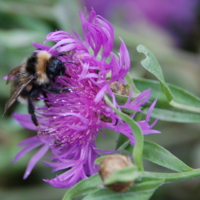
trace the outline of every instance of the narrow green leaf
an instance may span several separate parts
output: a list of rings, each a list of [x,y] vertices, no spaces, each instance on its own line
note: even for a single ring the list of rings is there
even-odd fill
[[[157,188],[164,183],[160,180],[158,181],[151,181],[143,183],[140,183],[133,186],[129,189],[129,191],[121,193],[117,193],[108,189],[102,189],[86,196],[83,200],[122,200],[149,200],[152,195]]]
[[[20,48],[25,47],[29,45],[30,45],[30,40],[31,42],[34,37],[34,40],[41,40],[41,34],[34,30],[20,29],[22,30],[14,30],[10,31],[6,30],[0,30],[0,43],[7,48]]]
[[[200,169],[198,169],[191,171],[187,172],[175,173],[160,173],[148,172],[144,172],[142,176],[144,178],[147,180],[148,179],[153,180],[151,179],[157,180],[155,179],[160,180],[164,180],[164,182],[171,182],[184,180],[193,178],[200,177]]]
[[[151,88],[151,96],[152,102],[154,99],[158,99],[156,106],[153,111],[151,116],[155,118],[159,118],[161,120],[178,122],[191,123],[199,123],[200,121],[200,98],[199,98],[185,90],[179,87],[169,84],[168,85],[170,89],[173,94],[175,101],[179,103],[182,107],[177,106],[172,104],[173,101],[171,101],[171,105],[163,94],[162,91],[160,84],[158,81],[142,79],[134,79],[135,84],[139,90],[143,91],[148,89]],[[147,108],[143,110],[145,114],[148,110],[148,108]]]
[[[133,91],[137,94],[138,93],[139,95],[140,92],[136,87],[132,78],[130,74],[131,73],[127,73],[125,77],[125,79],[129,87],[131,86],[129,85],[133,85]]]
[[[99,165],[107,156],[107,155],[99,157],[95,160],[95,164]]]
[[[140,91],[144,91],[148,89],[151,89],[151,97],[154,101],[154,99],[159,99],[157,100],[163,102],[168,105],[169,105],[168,101],[165,95],[163,94],[159,81],[154,80],[142,79],[133,79],[136,86]]]
[[[115,97],[118,103],[118,104],[123,105],[126,103],[128,96],[116,94],[115,93]],[[133,99],[138,98],[136,97],[140,94],[136,93],[133,93],[131,100],[135,100]]]
[[[146,141],[144,143],[143,158],[152,162],[159,165],[167,168],[178,172],[182,172],[193,171],[193,169],[188,166],[172,154],[164,148],[152,142]]]
[[[140,181],[142,182],[135,184],[137,185],[132,186],[130,190],[133,191],[141,191],[148,190],[157,189],[157,187],[158,187],[164,183],[164,180],[159,179],[161,180],[146,181]]]
[[[186,110],[197,113],[200,113],[200,108],[196,108],[196,107],[183,104],[173,100],[169,102],[171,103],[170,104],[172,107],[184,110]]]
[[[122,150],[126,148],[130,143],[130,140],[126,140],[122,145],[117,148],[117,150]]]
[[[154,118],[165,121],[173,122],[186,123],[200,123],[200,114],[196,113],[180,111],[176,110],[170,110],[170,108],[163,109],[161,108],[154,108],[154,109],[151,114],[151,117]],[[146,114],[148,112],[148,108],[146,108],[142,111]]]
[[[126,146],[130,143],[129,142],[128,138],[124,135],[120,133],[118,138],[116,147],[117,151],[119,149],[124,149],[124,147],[125,149],[124,144],[127,143]]]
[[[137,47],[137,51],[140,53],[144,53],[146,56],[146,58],[145,59],[141,61],[142,66],[155,76],[160,81],[162,90],[163,92],[166,96],[169,101],[171,101],[173,99],[173,95],[170,90],[164,79],[163,73],[161,68],[156,58],[155,57],[149,49],[142,45],[138,45]]]
[[[174,100],[179,103],[191,106],[196,107],[196,109],[200,108],[200,98],[187,91],[182,88],[179,87],[172,84],[167,84],[171,91],[174,97]],[[156,98],[161,101],[164,102],[165,102],[166,105],[169,105],[168,101],[162,93],[162,91],[159,82],[154,80],[140,79],[134,79],[135,84],[138,88],[139,90],[143,91],[148,89],[151,88],[151,98],[155,99]]]
[[[120,105],[124,105],[126,102],[128,97],[127,96],[115,94],[115,98],[116,98],[118,104]]]
[[[66,192],[62,200],[71,200],[75,197],[81,195],[85,195],[92,192],[97,191],[101,186],[102,181],[99,175],[100,174],[95,174],[97,175],[92,176],[87,179],[82,180],[79,182]]]
[[[174,99],[176,102],[187,105],[192,107],[196,107],[195,108],[199,113],[200,105],[200,98],[191,93],[186,90],[183,90],[185,89],[179,87],[172,84],[168,84],[171,91],[173,93]]]
[[[134,83],[132,78],[130,74],[131,73],[127,73],[125,77],[125,79],[129,86],[130,85]]]
[[[104,183],[106,185],[107,185],[117,182],[127,182],[135,180],[141,176],[142,174],[142,172],[139,172],[137,167],[135,166],[130,166],[115,172],[108,177]]]
[[[134,120],[132,119],[127,115],[121,112],[116,108],[114,107],[112,103],[106,95],[105,94],[104,98],[107,104],[109,104],[111,107],[116,113],[118,115],[126,122],[128,123],[133,132],[136,139],[136,143],[134,148],[133,155],[134,161],[136,165],[137,165],[139,170],[143,171],[142,155],[143,153],[143,143],[144,137],[140,128]]]

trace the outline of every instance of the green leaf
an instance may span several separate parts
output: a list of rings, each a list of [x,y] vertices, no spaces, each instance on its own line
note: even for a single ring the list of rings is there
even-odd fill
[[[107,185],[118,182],[127,182],[135,180],[141,176],[142,174],[142,172],[139,172],[137,167],[135,166],[130,166],[115,172],[108,177],[104,183],[106,185]]]
[[[125,79],[128,84],[129,85],[134,84],[133,80],[129,72],[128,72],[125,77]]]
[[[115,97],[119,105],[124,105],[126,103],[128,96],[123,95],[115,94]],[[139,96],[139,94],[134,92],[133,93],[131,100],[133,100],[138,97],[136,96]]]
[[[140,53],[144,53],[146,56],[146,58],[145,59],[141,61],[142,66],[146,69],[151,73],[160,81],[162,90],[163,92],[166,96],[169,101],[171,101],[173,99],[173,95],[170,90],[164,79],[163,73],[161,68],[157,60],[153,54],[149,51],[149,49],[142,45],[138,45],[137,47],[137,51]]]
[[[154,180],[152,181],[142,181],[131,187],[131,191],[142,191],[147,190],[158,189],[156,188],[163,184],[163,180]]]
[[[118,138],[116,148],[117,150],[121,149],[125,149],[126,145],[127,147],[130,142],[127,137],[123,134],[120,133]]]
[[[151,98],[154,99],[158,99],[158,105],[160,101],[163,104],[161,105],[170,106],[169,102],[168,101],[164,95],[163,96],[162,91],[159,82],[154,80],[140,79],[134,79],[135,85],[142,91],[146,90],[150,88],[151,88]],[[173,94],[174,98],[177,102],[191,106],[196,107],[197,111],[200,107],[200,98],[185,90],[179,87],[172,84],[168,84],[169,87]],[[124,98],[123,100],[125,100]]]
[[[102,182],[102,181],[99,175],[97,174],[93,176],[92,176],[87,179],[82,180],[79,182],[66,192],[62,200],[71,200],[75,197],[81,195],[85,195],[92,192],[97,191],[99,189]]]
[[[117,148],[117,150],[122,150],[126,148],[130,143],[130,140],[126,140],[122,145]]]
[[[194,112],[200,112],[200,98],[187,91],[182,88],[179,87],[172,84],[168,84],[171,91],[173,93],[174,99],[176,102],[187,105],[193,107],[195,107],[196,111],[194,109]]]
[[[189,106],[178,102],[174,100],[172,100],[171,102],[170,100],[170,105],[173,107],[184,110],[187,110],[193,112],[200,113],[200,109],[193,106]]]
[[[200,169],[198,169],[191,171],[187,172],[175,173],[160,173],[148,172],[144,172],[142,176],[144,178],[147,180],[149,179],[152,180],[152,179],[157,180],[155,179],[160,180],[162,180],[167,183],[167,182],[171,182],[184,180],[193,178],[200,177]]]
[[[124,105],[126,102],[128,97],[127,96],[115,94],[115,98],[116,98],[118,104],[120,105]]]
[[[157,188],[164,183],[160,180],[158,181],[151,181],[143,183],[140,183],[133,186],[129,189],[129,191],[121,193],[117,193],[108,189],[102,189],[86,196],[83,200],[122,200],[149,200],[152,195]]]
[[[54,16],[49,14],[52,13],[52,7],[51,9],[52,3],[55,3],[55,0],[54,1],[54,2],[51,0],[48,1],[48,5],[45,1],[34,1],[34,3],[29,1],[11,1],[1,0],[0,3],[0,12],[4,12],[16,14],[18,13],[25,16],[33,16],[41,19],[42,18],[48,19],[53,17]],[[12,11],[15,10],[15,12]]]
[[[144,143],[143,158],[152,162],[159,165],[167,168],[178,172],[182,172],[193,171],[193,169],[188,166],[172,154],[164,148],[152,142],[146,141]]]
[[[10,48],[20,48],[28,46],[33,39],[37,41],[37,40],[41,40],[41,34],[37,32],[39,31],[34,31],[23,29],[19,30],[14,30],[10,31],[6,30],[0,30],[0,41],[3,46]]]
[[[151,88],[151,100],[158,99],[157,103],[153,111],[151,116],[155,118],[159,118],[161,120],[177,122],[192,123],[199,123],[200,121],[200,98],[199,98],[185,90],[179,87],[169,84],[168,85],[173,94],[175,100],[179,103],[185,107],[179,108],[174,108],[174,106],[170,104],[163,93],[159,82],[158,81],[142,79],[134,79],[135,84],[140,91],[143,91],[148,89]],[[147,109],[143,109],[144,113],[147,113],[148,109],[146,108]]]
[[[107,156],[107,155],[99,157],[95,160],[95,164],[99,165]]]
[[[153,112],[151,113],[151,117],[154,118],[158,118],[160,120],[172,122],[187,123],[200,123],[200,114],[188,112],[174,110],[166,109],[158,108],[154,108]],[[148,108],[146,108],[142,111],[146,114],[148,112]]]
[[[133,132],[136,139],[136,143],[134,147],[133,156],[135,164],[137,165],[139,170],[143,171],[142,155],[143,153],[143,143],[144,137],[142,133],[142,131],[137,123],[127,115],[121,112],[116,108],[114,107],[112,103],[106,95],[105,94],[104,98],[107,104],[109,104],[111,107],[116,113],[119,116],[126,122],[128,123]]]
[[[131,86],[129,85],[133,85],[134,87],[133,86],[133,91],[137,94],[141,93],[140,92],[136,87],[132,78],[130,74],[131,73],[127,73],[125,77],[125,79],[129,87]]]
[[[153,99],[152,101],[156,99],[158,99],[158,103],[157,103],[158,105],[159,101],[167,105],[169,105],[169,102],[164,94],[163,94],[159,81],[154,80],[142,79],[133,79],[136,86],[140,91],[144,91],[148,89],[151,89],[151,98]]]

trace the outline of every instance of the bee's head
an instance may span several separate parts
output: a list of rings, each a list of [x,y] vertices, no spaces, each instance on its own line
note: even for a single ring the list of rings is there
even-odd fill
[[[47,75],[50,80],[52,80],[56,77],[58,76],[62,76],[65,72],[65,67],[63,63],[57,58],[56,57],[52,57],[49,61],[47,68]]]

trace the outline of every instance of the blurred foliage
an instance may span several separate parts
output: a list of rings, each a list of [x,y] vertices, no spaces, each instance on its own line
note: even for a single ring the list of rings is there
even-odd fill
[[[2,77],[0,80],[0,90],[1,94],[0,103],[0,115],[2,116],[5,104],[9,96],[10,86],[6,86],[5,81],[3,77],[7,75],[11,69],[21,64],[24,58],[30,55],[34,49],[32,45],[32,42],[42,43],[49,32],[60,29],[69,31],[72,29],[76,29],[76,31],[80,32],[81,28],[79,20],[78,11],[81,10],[80,6],[77,1],[44,0],[45,1],[21,0],[17,1],[11,0],[0,0],[0,7],[0,76]],[[33,172],[27,180],[22,180],[23,174],[32,153],[23,157],[18,163],[12,163],[13,158],[20,149],[17,145],[18,143],[28,137],[35,135],[35,132],[23,129],[10,115],[14,112],[27,112],[26,107],[17,103],[15,103],[0,121],[0,198],[6,200],[36,199],[41,200],[49,199],[50,200],[61,199],[65,191],[60,189],[54,188],[42,181],[43,178],[54,178],[50,168],[41,163],[37,165],[37,166]]]
[[[2,115],[6,101],[9,97],[10,86],[6,86],[3,77],[7,75],[10,70],[22,63],[23,59],[30,55],[33,50],[32,42],[42,43],[48,33],[57,30],[64,30],[69,32],[73,29],[81,34],[81,29],[78,12],[84,10],[84,5],[78,0],[45,0],[41,1],[37,0],[0,0],[0,74],[2,78],[0,80],[0,115]],[[166,82],[172,83],[192,92],[196,95],[200,96],[200,92],[199,88],[200,82],[200,57],[199,52],[188,52],[174,46],[172,36],[163,30],[146,23],[135,23],[126,28],[116,20],[112,20],[115,30],[115,51],[116,53],[120,43],[119,37],[123,38],[128,47],[132,61],[131,75],[136,78],[149,78],[153,79],[155,78],[142,67],[139,62],[145,57],[136,51],[136,45],[141,44],[146,46],[151,50],[158,60],[163,70]],[[16,163],[12,163],[13,158],[20,148],[16,145],[22,140],[35,134],[34,132],[25,129],[15,122],[11,115],[14,112],[26,112],[26,107],[15,103],[0,121],[0,197],[4,200],[18,200],[25,199],[52,200],[61,199],[66,190],[54,188],[41,180],[44,178],[50,178],[56,175],[51,173],[51,169],[40,162],[35,168],[27,180],[22,180],[25,169],[31,155],[29,154]],[[190,166],[195,168],[200,167],[200,124],[191,124],[169,123],[160,121],[157,125],[156,129],[160,130],[163,134],[145,136],[146,139],[151,140],[162,145]],[[153,195],[152,199],[167,200],[184,200],[189,198],[195,200],[200,199],[200,194],[198,189],[200,185],[200,178],[180,183],[175,183],[159,188],[157,192]],[[106,143],[101,143],[102,136],[98,136],[98,147],[110,150],[111,145],[113,150],[117,140],[117,135],[112,133],[106,132],[107,138]],[[145,168],[150,171],[155,170],[155,166],[146,162]],[[196,41],[199,47],[198,41]]]

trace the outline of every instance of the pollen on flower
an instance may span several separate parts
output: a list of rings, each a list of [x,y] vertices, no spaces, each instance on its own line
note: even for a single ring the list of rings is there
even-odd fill
[[[129,96],[130,92],[128,88],[126,87],[127,86],[121,83],[120,86],[116,80],[114,83],[113,81],[110,85],[111,90],[115,93],[119,95],[124,95]]]

